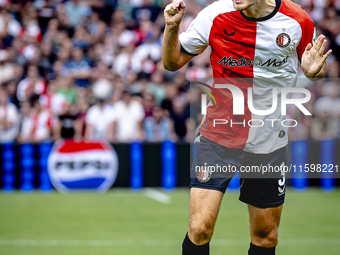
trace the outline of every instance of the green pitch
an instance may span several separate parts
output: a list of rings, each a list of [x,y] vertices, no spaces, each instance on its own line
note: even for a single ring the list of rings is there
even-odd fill
[[[23,194],[19,193],[9,194],[0,194],[0,255],[180,255],[181,243],[186,231],[188,213],[189,197],[188,190],[178,190],[169,194],[171,201],[167,205],[146,196],[144,192],[133,193],[129,190],[113,190],[106,194],[76,194],[62,195],[57,193],[47,194]],[[332,193],[324,193],[319,190],[310,190],[305,193],[297,193],[288,189],[280,230],[280,241],[277,251],[277,255],[317,255],[321,254],[336,255],[340,253],[340,189]],[[212,243],[212,255],[224,254],[245,255],[249,246],[248,219],[246,205],[238,201],[238,194],[227,193],[224,199]]]

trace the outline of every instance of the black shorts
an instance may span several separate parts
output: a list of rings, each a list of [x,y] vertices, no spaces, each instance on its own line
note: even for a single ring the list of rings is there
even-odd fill
[[[240,193],[239,200],[250,205],[261,208],[276,207],[284,204],[285,192],[285,182],[284,171],[282,171],[282,165],[285,165],[287,156],[286,147],[284,147],[268,154],[257,154],[246,152],[240,149],[231,149],[220,145],[198,134],[195,140],[196,155],[191,170],[191,178],[190,187],[218,190],[224,193],[237,170],[240,176]]]

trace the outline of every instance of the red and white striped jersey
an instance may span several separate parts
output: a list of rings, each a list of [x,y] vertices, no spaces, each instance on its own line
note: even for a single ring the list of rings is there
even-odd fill
[[[240,11],[236,11],[231,0],[220,0],[210,5],[201,11],[186,30],[178,36],[183,50],[186,54],[195,55],[202,53],[207,47],[211,45],[211,53],[210,58],[215,84],[221,84],[221,79],[227,84],[233,84],[240,88],[244,94],[245,104],[245,110],[244,115],[233,115],[233,98],[231,92],[227,89],[215,89],[223,104],[214,105],[210,102],[207,108],[207,112],[198,131],[205,137],[221,145],[231,148],[236,148],[255,153],[269,153],[285,146],[288,142],[287,134],[288,128],[281,125],[282,121],[286,119],[286,115],[281,115],[281,99],[280,88],[295,87],[298,74],[298,63],[308,43],[312,43],[315,36],[315,27],[313,22],[300,6],[288,0],[276,0],[276,7],[272,13],[265,17],[259,18],[250,18]],[[278,107],[273,113],[265,116],[253,114],[249,109],[247,91],[249,87],[253,90],[253,105],[255,109],[260,110],[270,109],[273,103],[272,88],[278,88]],[[245,125],[240,124],[232,125],[213,125],[213,119],[223,119],[232,120],[236,123],[241,123],[245,120]],[[247,124],[250,119],[262,120],[265,124],[259,128]],[[272,118],[279,121],[270,121]]]

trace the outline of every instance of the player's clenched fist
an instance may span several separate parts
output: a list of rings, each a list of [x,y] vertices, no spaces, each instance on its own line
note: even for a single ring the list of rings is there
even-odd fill
[[[165,7],[164,13],[165,21],[166,25],[179,25],[184,15],[186,6],[183,0],[174,0],[174,1]]]

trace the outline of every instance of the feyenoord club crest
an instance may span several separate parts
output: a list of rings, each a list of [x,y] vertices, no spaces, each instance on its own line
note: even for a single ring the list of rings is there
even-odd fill
[[[279,34],[276,38],[276,43],[279,47],[284,48],[288,46],[290,44],[291,40],[290,36],[286,33],[285,32],[285,28],[282,28],[283,32]]]
[[[206,182],[210,180],[211,176],[211,172],[210,167],[207,166],[207,163],[204,163],[204,166],[200,167],[199,171],[197,171],[197,179],[201,182]]]

